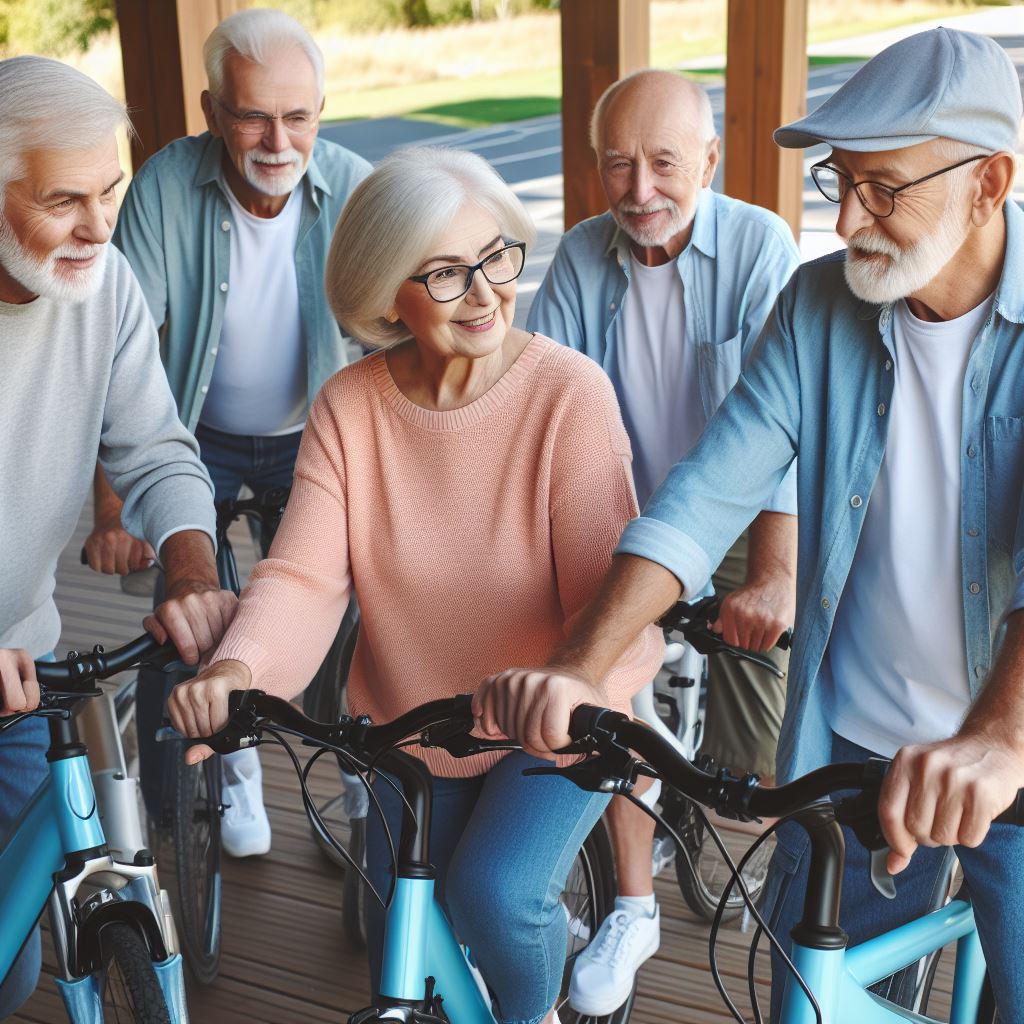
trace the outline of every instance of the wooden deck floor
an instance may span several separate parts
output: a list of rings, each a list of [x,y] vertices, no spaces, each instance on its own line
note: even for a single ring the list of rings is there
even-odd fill
[[[367,971],[362,956],[348,952],[340,932],[340,871],[325,860],[311,840],[293,772],[283,753],[270,744],[263,747],[266,800],[274,833],[273,849],[266,857],[237,861],[225,858],[223,956],[219,978],[207,988],[190,985],[190,1009],[194,1024],[296,1024],[345,1021],[349,1013],[367,1004]],[[656,881],[662,912],[662,947],[641,971],[633,1020],[639,1024],[716,1024],[732,1019],[723,1007],[708,969],[707,926],[686,909],[671,871]],[[137,636],[146,601],[124,596],[115,580],[99,577],[78,564],[84,525],[61,560],[57,596],[64,623],[62,648],[89,647],[99,641],[111,646]],[[733,925],[722,932],[718,958],[728,987],[742,1012],[751,1015],[746,983],[748,934]],[[35,995],[11,1021],[17,1024],[58,1024],[66,1019],[51,974],[54,964],[48,937],[44,935],[45,974]],[[951,975],[948,955],[940,969],[941,998],[936,998],[932,1013],[945,1010]],[[757,988],[766,1014],[768,985],[766,957],[762,954],[757,974]],[[248,548],[243,534],[240,553]]]

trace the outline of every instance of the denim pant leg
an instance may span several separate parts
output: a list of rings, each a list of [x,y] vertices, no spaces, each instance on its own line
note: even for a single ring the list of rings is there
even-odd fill
[[[916,918],[929,911],[943,896],[952,855],[948,849],[919,848],[908,867],[896,878],[897,898],[890,901],[879,894],[869,879],[869,853],[845,827],[846,856],[840,907],[840,922],[852,946]],[[761,906],[762,915],[786,951],[791,949],[790,932],[802,916],[809,866],[809,838],[800,825],[791,821],[778,830],[776,850],[771,863]],[[911,969],[881,983],[873,989],[898,1005],[905,1006],[912,997],[916,973]],[[778,1023],[787,978],[792,975],[773,949],[771,1015],[772,1024]],[[872,753],[838,736],[833,736],[832,762],[864,761]]]
[[[34,717],[25,720],[0,734],[0,840],[4,837],[46,775],[47,771],[45,756],[49,743],[48,727],[44,719]],[[0,985],[0,1020],[12,1015],[31,995],[36,987],[41,966],[41,943],[39,929],[36,925],[7,976]]]

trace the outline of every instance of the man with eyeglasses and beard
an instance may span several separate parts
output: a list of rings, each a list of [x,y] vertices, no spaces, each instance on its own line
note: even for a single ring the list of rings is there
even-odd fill
[[[570,708],[583,701],[601,704],[600,681],[622,648],[679,597],[699,593],[714,566],[798,456],[798,538],[796,635],[777,761],[780,783],[832,762],[862,761],[873,754],[894,758],[882,789],[878,813],[896,880],[896,899],[886,900],[870,883],[866,852],[848,831],[839,923],[853,945],[914,918],[943,896],[950,847],[954,847],[969,888],[1001,1020],[1022,1020],[1024,980],[1017,961],[1024,936],[1024,830],[992,820],[1013,803],[1024,780],[1024,560],[1024,215],[1010,197],[1022,110],[1019,76],[1005,51],[990,38],[939,27],[901,40],[871,60],[813,114],[776,132],[777,143],[797,149],[825,142],[832,153],[813,173],[824,197],[838,204],[837,230],[848,248],[801,267],[786,286],[740,379],[691,453],[678,464],[622,538],[603,586],[544,670],[511,670],[485,682],[476,702],[483,727],[535,735],[535,721],[505,722],[501,707],[525,686],[542,695],[550,749],[564,744]],[[761,911],[784,947],[801,913],[808,873],[808,834],[792,821],[781,826]],[[773,964],[772,1019],[778,1020],[787,972],[778,957]],[[908,977],[885,982],[887,997],[904,1003]],[[810,924],[801,935],[806,945],[817,942]]]
[[[220,23],[203,46],[209,88],[201,96],[209,132],[175,141],[147,160],[131,183],[121,209],[114,239],[134,270],[160,332],[163,362],[183,422],[196,436],[219,501],[236,497],[244,484],[260,495],[272,487],[289,486],[308,407],[322,383],[348,361],[346,342],[324,299],[324,265],[334,226],[350,193],[371,167],[352,152],[316,136],[324,98],[324,59],[314,40],[293,18],[271,9],[241,11]],[[253,749],[223,759],[225,814],[220,825],[224,850],[237,857],[269,851],[272,834],[263,804],[259,758]],[[120,503],[97,468],[95,526],[86,544],[90,565],[100,572],[124,574],[148,566],[152,551],[120,527]],[[151,740],[161,720],[163,687],[149,679],[139,689],[142,788],[150,814],[157,814],[164,750]]]

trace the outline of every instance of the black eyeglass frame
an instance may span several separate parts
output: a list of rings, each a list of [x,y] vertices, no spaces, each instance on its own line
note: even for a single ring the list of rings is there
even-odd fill
[[[458,300],[470,291],[476,271],[480,271],[488,282],[493,285],[507,284],[518,279],[525,267],[526,243],[519,241],[512,241],[491,253],[475,265],[455,264],[437,268],[425,274],[408,276],[407,280],[423,284],[432,300],[441,303],[445,303]],[[468,271],[465,289],[457,295],[443,299],[437,298],[431,291],[428,282],[429,278],[440,271],[450,269],[463,269]],[[505,281],[496,282],[491,280],[484,268],[485,264],[500,254],[511,249],[518,249],[522,255],[522,262],[518,271],[513,277]]]
[[[211,99],[233,118],[235,127],[244,134],[250,134],[254,136],[259,133],[251,131],[246,131],[242,126],[248,119],[251,124],[255,124],[258,117],[262,124],[261,134],[266,134],[268,129],[276,120],[281,120],[286,132],[291,135],[308,135],[316,126],[319,120],[319,112],[309,114],[310,120],[309,127],[297,132],[289,128],[285,118],[289,115],[274,115],[261,111],[237,112],[226,104],[217,96],[210,91]]]
[[[863,208],[875,218],[884,219],[892,215],[895,209],[896,196],[907,189],[967,164],[988,158],[992,154],[978,154],[953,164],[939,169],[896,188],[871,180],[857,182],[825,160],[819,162],[811,166],[810,174],[821,195],[828,201],[834,204],[840,204],[845,197],[833,198],[827,194],[817,179],[815,172],[820,169],[827,169],[846,182],[849,188],[853,189]],[[890,206],[888,213],[877,213],[870,208],[859,190],[861,185],[870,185],[881,190],[889,196]]]

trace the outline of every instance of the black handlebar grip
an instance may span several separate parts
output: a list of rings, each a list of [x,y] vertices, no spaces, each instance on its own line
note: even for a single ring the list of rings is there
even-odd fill
[[[602,716],[610,713],[608,709],[587,704],[581,704],[572,711],[569,726],[569,734],[573,741],[577,742],[590,734]]]
[[[80,552],[80,564],[85,565],[89,565],[87,552],[85,547],[83,546]]]
[[[785,629],[776,642],[775,646],[782,650],[788,650],[791,648],[793,640],[793,629]]]
[[[1019,826],[1024,826],[1024,789],[1020,789],[1013,804],[993,820],[997,823],[1013,824]]]

